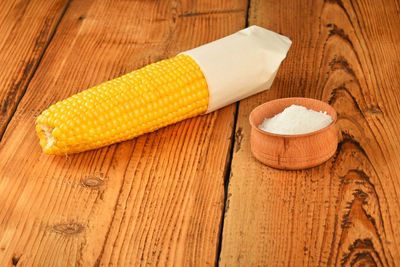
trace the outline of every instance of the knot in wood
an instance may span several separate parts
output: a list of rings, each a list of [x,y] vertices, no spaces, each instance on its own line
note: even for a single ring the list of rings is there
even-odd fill
[[[14,256],[12,258],[12,264],[13,266],[17,266],[17,265],[19,261],[20,257]]]
[[[80,224],[73,223],[70,223],[66,224],[58,224],[53,227],[53,230],[58,233],[62,234],[71,235],[80,233],[82,231],[84,227]]]
[[[98,187],[104,182],[101,178],[93,176],[92,177],[88,177],[83,180],[82,183],[85,187],[93,188]]]

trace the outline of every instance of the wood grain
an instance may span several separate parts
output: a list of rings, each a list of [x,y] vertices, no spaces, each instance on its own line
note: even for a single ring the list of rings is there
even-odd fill
[[[68,3],[68,0],[59,0],[43,1],[39,0],[25,1],[9,0],[11,1],[0,1],[0,87],[0,139],[4,132],[6,127],[12,116],[20,99],[24,93],[28,83],[37,66],[38,63]]]
[[[155,61],[237,31],[245,26],[247,1],[112,1],[94,0],[90,1],[72,1],[23,98],[4,135],[0,148],[0,266],[77,266],[198,265],[214,265],[216,261],[224,199],[224,181],[233,130],[235,106],[231,105],[218,112],[185,121],[139,138],[102,149],[65,157],[49,156],[42,153],[34,129],[35,116],[54,102],[94,85]]]
[[[293,45],[279,72],[271,90],[240,102],[223,232],[220,266],[394,266],[400,262],[400,238],[397,230],[400,225],[400,172],[398,167],[400,163],[400,114],[399,75],[400,9],[397,1],[364,1],[331,0],[323,1],[251,1],[249,22],[274,30],[290,37],[293,41]],[[264,166],[251,156],[249,139],[250,131],[248,116],[252,108],[273,98],[303,96],[321,99],[332,104],[338,112],[339,147],[335,156],[323,165],[302,171],[281,171]]]

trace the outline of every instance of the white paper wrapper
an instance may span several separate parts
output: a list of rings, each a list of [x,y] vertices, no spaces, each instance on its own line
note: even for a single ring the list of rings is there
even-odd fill
[[[209,104],[207,113],[211,112],[252,95],[270,88],[281,62],[285,57],[292,43],[290,39],[276,33],[257,26],[252,26],[238,32],[218,40],[190,50],[180,53],[191,56],[197,63],[204,74],[208,84],[209,92]]]

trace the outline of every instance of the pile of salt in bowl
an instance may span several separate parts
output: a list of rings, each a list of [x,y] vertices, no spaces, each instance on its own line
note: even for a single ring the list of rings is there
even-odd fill
[[[299,105],[292,105],[280,113],[271,118],[267,118],[258,126],[261,130],[272,133],[276,134],[287,135],[295,135],[304,134],[312,132],[317,131],[331,124],[333,120],[331,116],[325,112],[318,112]]]

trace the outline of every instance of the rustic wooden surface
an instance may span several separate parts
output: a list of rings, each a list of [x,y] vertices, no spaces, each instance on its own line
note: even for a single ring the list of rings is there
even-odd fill
[[[52,103],[94,85],[150,63],[232,33],[244,27],[246,23],[247,1],[204,1],[193,5],[189,2],[167,1],[94,1],[71,1],[4,135],[0,145],[0,266],[101,266],[174,265],[214,265],[217,261],[221,220],[224,203],[224,182],[233,131],[235,104],[209,115],[185,121],[131,141],[98,150],[65,157],[49,156],[42,154],[34,128],[35,117]]]
[[[236,134],[224,223],[220,262],[221,266],[386,266],[400,265],[400,237],[398,231],[400,224],[400,127],[400,83],[398,77],[400,73],[400,28],[399,3],[394,1],[251,1],[248,23],[266,27],[289,36],[293,41],[293,46],[282,66],[271,90],[240,102],[236,130]],[[255,161],[250,152],[248,115],[254,107],[268,100],[291,96],[303,96],[321,99],[332,104],[337,109],[340,142],[337,154],[326,163],[318,167],[302,171],[281,171],[267,167]]]
[[[5,129],[15,110],[18,103],[25,91],[30,79],[36,68],[41,57],[55,30],[57,25],[63,14],[67,6],[67,0],[60,0],[44,1],[40,0],[24,1],[11,0],[9,1],[0,1],[0,65],[1,69],[0,74],[0,137],[2,136]]]
[[[2,112],[0,124],[0,266],[111,266],[166,265],[199,266],[218,264],[222,266],[321,266],[343,265],[394,266],[400,264],[400,239],[395,231],[400,225],[399,176],[400,156],[400,83],[398,77],[400,73],[400,7],[397,1],[255,1],[236,0],[232,1],[76,1],[17,1],[1,1],[0,18],[0,96]],[[214,113],[185,121],[133,140],[102,149],[65,157],[42,155],[34,129],[34,118],[52,103],[94,85],[150,63],[237,31],[247,25],[256,24],[289,36],[293,41],[292,47],[278,74],[271,90],[240,102],[236,118],[236,104]],[[319,167],[301,171],[281,171],[267,167],[255,161],[250,152],[248,115],[252,108],[268,100],[291,96],[308,96],[329,102],[338,110],[340,143],[336,156]]]

